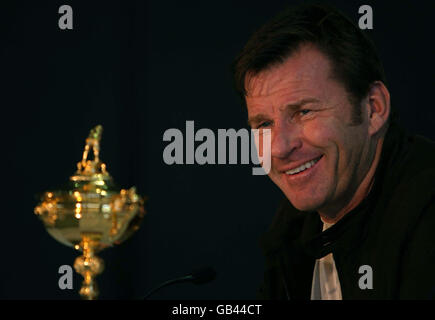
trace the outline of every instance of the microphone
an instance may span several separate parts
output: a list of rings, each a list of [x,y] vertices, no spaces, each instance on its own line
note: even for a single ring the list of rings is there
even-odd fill
[[[195,270],[191,273],[187,275],[174,279],[166,281],[162,283],[158,286],[148,292],[142,299],[145,300],[153,294],[162,288],[175,283],[187,282],[191,282],[198,285],[210,282],[216,278],[216,274],[215,270],[211,267],[203,267]]]

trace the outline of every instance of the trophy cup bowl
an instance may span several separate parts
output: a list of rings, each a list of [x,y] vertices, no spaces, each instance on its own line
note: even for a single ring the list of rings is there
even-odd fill
[[[106,169],[106,165],[99,160],[99,149],[102,132],[102,126],[99,125],[92,129],[86,141],[82,161],[77,164],[77,171],[69,180],[64,189],[44,192],[41,198],[41,202],[36,206],[34,211],[42,221],[48,233],[59,242],[82,252],[81,256],[77,257],[74,263],[74,269],[85,278],[79,292],[82,298],[92,300],[97,298],[99,294],[95,278],[104,268],[104,261],[96,255],[99,251],[122,242],[131,236],[138,228],[145,213],[144,206],[144,198],[137,195],[134,187],[127,189],[119,189],[113,182],[112,178]],[[88,155],[92,148],[94,155],[94,160],[88,160]]]

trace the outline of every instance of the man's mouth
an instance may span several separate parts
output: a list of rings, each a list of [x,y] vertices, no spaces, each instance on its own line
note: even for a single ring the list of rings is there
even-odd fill
[[[303,172],[309,169],[315,165],[322,157],[323,155],[322,156],[307,162],[303,164],[296,168],[289,170],[285,172],[288,175],[295,175],[299,173]]]

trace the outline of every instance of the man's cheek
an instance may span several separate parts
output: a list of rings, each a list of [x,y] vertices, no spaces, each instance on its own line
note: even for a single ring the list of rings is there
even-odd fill
[[[328,146],[331,142],[336,134],[336,131],[332,125],[327,126],[323,123],[318,121],[316,122],[314,121],[303,127],[303,134],[305,138],[306,142],[315,147],[323,148]]]
[[[272,181],[272,182],[280,188],[282,188],[284,185],[284,176],[276,171],[272,164],[272,168],[269,173],[268,176]]]

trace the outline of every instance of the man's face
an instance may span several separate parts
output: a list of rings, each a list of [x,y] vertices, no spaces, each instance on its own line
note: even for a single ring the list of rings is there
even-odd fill
[[[271,146],[272,166],[269,175],[275,184],[283,191],[294,207],[302,211],[324,211],[334,214],[349,202],[368,169],[370,160],[368,154],[370,142],[367,117],[363,115],[363,123],[356,126],[352,124],[352,106],[348,99],[348,93],[342,85],[332,78],[331,65],[326,56],[312,46],[304,46],[283,63],[246,80],[247,95],[246,99],[249,121],[252,128],[265,128],[271,130]]]

